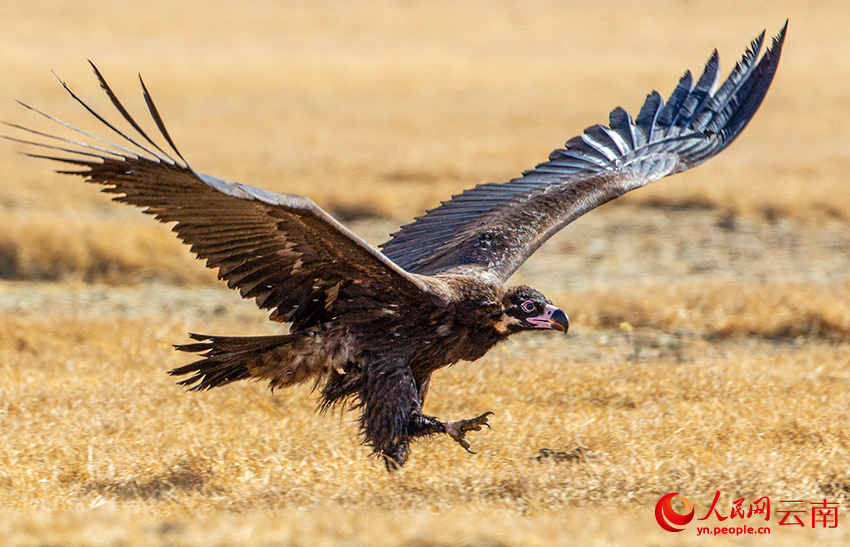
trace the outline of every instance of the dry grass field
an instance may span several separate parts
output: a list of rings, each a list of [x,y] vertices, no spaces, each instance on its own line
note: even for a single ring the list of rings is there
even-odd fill
[[[476,183],[508,180],[620,104],[634,113],[653,87],[667,95],[685,68],[698,71],[716,45],[727,72],[752,37],[765,26],[771,34],[790,16],[789,35],[775,85],[752,124],[729,150],[694,171],[655,183],[584,217],[547,244],[513,279],[541,289],[572,316],[570,336],[522,335],[479,360],[437,372],[425,410],[446,419],[494,410],[493,429],[473,436],[474,457],[442,437],[420,442],[404,470],[390,476],[357,440],[353,415],[316,415],[309,389],[270,393],[262,384],[244,383],[201,394],[185,393],[163,372],[187,360],[170,349],[190,332],[255,335],[279,332],[263,313],[220,285],[163,226],[75,180],[51,173],[53,166],[18,155],[25,147],[3,140],[0,149],[0,545],[695,545],[699,544],[844,545],[850,543],[850,115],[850,46],[844,26],[850,12],[846,2],[654,0],[646,2],[274,2],[109,2],[0,2],[0,120],[51,127],[13,102],[16,97],[88,129],[96,127],[50,76],[51,67],[85,97],[107,105],[84,59],[94,59],[131,110],[143,109],[135,73],[142,72],[183,154],[203,172],[279,191],[307,194],[376,244],[411,216]],[[717,489],[726,513],[737,498],[787,500],[840,502],[839,527],[830,530],[779,526],[774,512],[769,537],[698,537],[694,523],[680,535],[664,531],[654,522],[654,504],[667,492],[681,492],[704,515]]]

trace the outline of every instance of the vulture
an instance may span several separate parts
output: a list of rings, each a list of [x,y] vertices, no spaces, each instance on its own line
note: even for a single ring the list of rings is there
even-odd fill
[[[173,223],[173,232],[231,288],[269,312],[271,321],[289,324],[286,334],[246,337],[189,334],[193,342],[174,347],[196,355],[197,360],[169,371],[189,390],[204,390],[247,379],[267,380],[272,390],[312,381],[321,411],[337,406],[358,412],[362,439],[391,471],[408,460],[412,440],[443,433],[471,452],[467,434],[489,425],[490,411],[468,419],[443,421],[422,411],[433,371],[461,361],[474,361],[514,334],[532,330],[569,331],[568,314],[530,286],[506,286],[508,279],[538,248],[563,227],[594,208],[660,178],[690,169],[722,151],[740,134],[762,103],[777,69],[788,21],[762,54],[764,31],[753,41],[722,85],[717,50],[710,56],[698,80],[686,71],[665,103],[658,91],[650,92],[635,118],[619,106],[610,113],[608,125],[594,125],[550,154],[548,160],[508,182],[481,184],[456,195],[402,227],[378,248],[367,243],[306,197],[268,191],[201,173],[190,166],[176,146],[142,78],[140,84],[146,107],[160,135],[149,135],[125,107],[95,65],[91,64],[100,86],[128,127],[122,129],[90,106],[60,78],[60,85],[87,111],[118,137],[111,142],[21,102],[22,106],[95,141],[84,142],[14,124],[6,124],[38,138],[5,137],[36,148],[27,155],[63,162],[61,173],[77,175],[115,195],[113,200],[134,205],[163,222]]]

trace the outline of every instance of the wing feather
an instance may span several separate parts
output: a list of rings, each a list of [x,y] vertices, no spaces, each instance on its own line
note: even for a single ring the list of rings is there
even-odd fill
[[[685,101],[691,94],[694,85],[691,73],[689,69],[681,78],[677,86],[660,112],[657,119],[657,124],[663,127],[669,127],[673,128],[678,118],[680,109]]]
[[[608,126],[597,125],[586,129],[584,133],[567,141],[565,148],[552,151],[548,160],[510,182],[482,184],[453,197],[397,231],[381,246],[386,256],[408,271],[428,275],[449,271],[488,271],[504,281],[545,241],[564,226],[590,210],[625,193],[662,177],[689,169],[720,152],[734,140],[750,120],[765,97],[777,68],[787,28],[787,21],[769,48],[759,59],[765,32],[754,39],[724,83],[718,88],[720,65],[717,50],[712,53],[696,83],[690,71],[685,72],[666,103],[656,90],[647,96],[635,119],[619,106],[610,113]]]
[[[646,142],[653,142],[654,132],[658,126],[657,121],[659,114],[664,106],[664,102],[660,94],[656,91],[652,91],[648,96],[641,108],[635,122],[637,126],[644,133]]]
[[[172,230],[232,288],[239,290],[243,298],[253,298],[259,307],[272,310],[273,320],[293,323],[293,329],[303,328],[343,313],[346,305],[363,305],[346,296],[347,287],[359,295],[368,294],[380,301],[412,301],[429,292],[431,285],[421,276],[408,273],[372,246],[351,232],[310,200],[301,196],[276,193],[202,174],[191,168],[177,149],[147,89],[142,81],[144,98],[150,114],[171,151],[156,143],[130,114],[106,82],[99,70],[92,64],[98,81],[117,111],[142,139],[135,138],[114,125],[85,102],[60,79],[62,85],[88,112],[129,144],[125,146],[110,142],[26,105],[31,110],[78,133],[91,137],[104,146],[92,145],[10,124],[31,134],[61,141],[69,146],[58,146],[9,137],[13,140],[46,149],[69,153],[71,157],[29,154],[84,168],[71,173],[86,177],[87,181],[103,185],[102,191],[115,194],[114,200],[138,206],[162,222],[175,222]],[[332,292],[336,299],[324,298]]]

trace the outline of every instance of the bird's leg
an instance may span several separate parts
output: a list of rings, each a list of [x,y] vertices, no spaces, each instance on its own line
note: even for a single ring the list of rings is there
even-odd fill
[[[479,431],[483,426],[490,428],[488,417],[494,413],[489,411],[475,418],[441,423],[437,418],[418,413],[411,417],[409,428],[412,437],[440,433],[445,433],[462,446],[466,451],[475,454],[470,449],[470,444],[465,438],[466,431]],[[420,402],[423,406],[428,390],[430,374],[419,385]]]
[[[383,460],[388,470],[393,471],[403,466],[409,454],[409,444],[412,434],[410,424],[416,421],[416,417],[421,415],[421,405],[415,381],[406,361],[396,358],[380,359],[367,363],[363,370],[359,397],[362,404],[361,429],[366,440]]]
[[[485,426],[489,428],[488,418],[494,413],[488,411],[475,418],[443,422],[433,417],[425,415],[420,412],[416,412],[412,414],[409,421],[407,430],[410,437],[424,436],[436,433],[444,433],[448,435],[457,442],[468,452],[474,454],[475,452],[470,449],[470,444],[465,437],[467,432],[480,430]]]
[[[489,427],[488,418],[493,412],[487,412],[475,418],[444,422],[422,413],[421,408],[420,391],[406,362],[400,359],[373,360],[364,367],[359,396],[362,403],[361,428],[366,440],[374,449],[374,453],[382,458],[388,470],[393,471],[403,466],[409,454],[409,443],[413,438],[445,432],[471,454],[469,442],[465,438],[467,432],[480,430],[484,426]]]
[[[470,444],[466,438],[466,433],[470,431],[480,431],[484,425],[489,429],[488,417],[495,413],[488,411],[475,418],[444,422],[443,425],[446,434],[461,445],[467,452],[474,454],[475,452],[470,449]]]

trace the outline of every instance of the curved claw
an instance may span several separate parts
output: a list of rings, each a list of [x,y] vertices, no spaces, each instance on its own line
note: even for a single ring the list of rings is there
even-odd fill
[[[400,470],[403,464],[398,462],[395,458],[383,453],[380,453],[379,456],[383,461],[388,472],[392,473]]]
[[[479,431],[484,426],[491,428],[488,422],[488,417],[495,413],[488,411],[475,418],[459,420],[457,421],[445,422],[444,425],[446,432],[451,438],[460,444],[462,448],[471,454],[477,454],[470,449],[470,444],[466,439],[466,433],[470,431]]]

